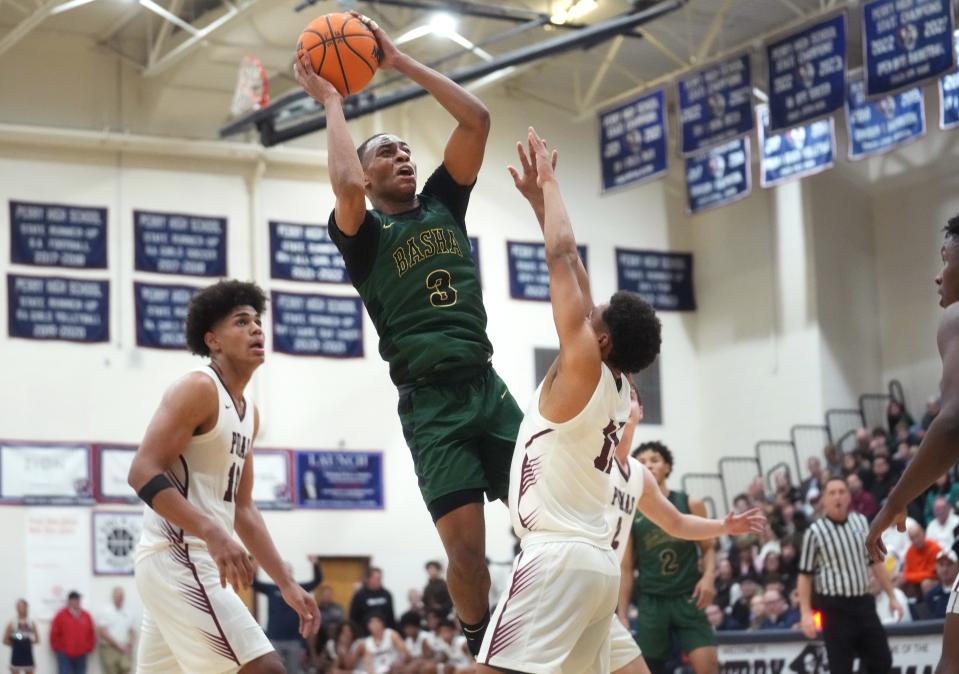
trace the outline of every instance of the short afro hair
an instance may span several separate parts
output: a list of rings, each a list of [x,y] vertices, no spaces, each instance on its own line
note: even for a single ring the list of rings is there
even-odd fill
[[[959,242],[959,213],[948,220],[944,230],[946,240],[953,243]]]
[[[609,364],[622,372],[629,374],[640,372],[654,362],[660,351],[661,341],[661,324],[652,306],[635,293],[621,290],[612,295],[608,306],[602,314],[602,318],[608,329],[612,344],[612,348],[608,357]]]
[[[672,468],[674,464],[673,455],[666,445],[659,441],[649,441],[641,444],[633,451],[632,456],[637,459],[643,452],[651,451],[660,455],[666,464]]]
[[[365,166],[365,156],[369,147],[377,138],[389,135],[385,132],[378,132],[363,141],[357,149],[357,154],[360,161],[361,165]]]
[[[264,314],[267,299],[263,290],[254,283],[231,280],[219,282],[201,290],[195,294],[189,303],[186,320],[186,338],[188,348],[192,354],[206,357],[210,356],[210,351],[205,342],[205,335],[218,322],[229,315],[236,307],[248,305],[253,307],[258,314]]]

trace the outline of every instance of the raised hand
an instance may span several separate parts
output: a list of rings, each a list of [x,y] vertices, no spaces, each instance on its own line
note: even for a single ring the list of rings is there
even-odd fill
[[[886,548],[882,540],[882,534],[894,523],[900,532],[904,532],[906,528],[906,511],[895,512],[883,507],[873,521],[866,539],[866,547],[870,560],[875,563],[884,561],[887,553]]]
[[[374,20],[354,10],[350,10],[350,14],[364,23],[373,33],[378,42],[380,51],[379,66],[380,69],[389,70],[395,69],[399,60],[403,55],[393,42],[386,32],[382,30]]]
[[[541,189],[545,183],[555,179],[554,169],[558,158],[558,152],[554,150],[550,152],[547,141],[539,137],[534,128],[529,126],[528,135],[528,140],[531,162],[535,166],[536,172],[536,183]]]
[[[314,70],[310,61],[310,57],[306,51],[301,51],[294,56],[293,69],[295,81],[314,99],[326,107],[328,101],[343,98],[331,83],[317,74]]]
[[[516,145],[522,171],[522,176],[516,167],[509,165],[507,169],[513,179],[515,187],[529,202],[542,202],[542,190],[538,182],[538,173],[532,144],[530,144],[528,156],[523,143],[518,141]],[[551,168],[555,169],[558,159],[558,152],[554,149],[551,159]]]
[[[731,535],[738,535],[750,533],[755,533],[760,534],[764,531],[766,523],[766,518],[759,508],[753,508],[738,515],[734,512],[730,512],[725,518],[723,527],[726,534]]]

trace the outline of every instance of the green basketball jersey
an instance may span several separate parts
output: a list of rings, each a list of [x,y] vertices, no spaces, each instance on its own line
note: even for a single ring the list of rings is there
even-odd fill
[[[479,278],[472,256],[464,219],[470,188],[457,185],[441,165],[426,182],[417,208],[405,213],[390,215],[374,210],[369,210],[357,236],[348,237],[339,232],[331,215],[330,237],[343,253],[349,274],[365,305],[378,334],[380,356],[390,364],[390,375],[395,385],[412,384],[447,371],[479,366],[488,362],[492,354],[492,347],[486,334],[487,320]]]
[[[634,569],[638,570],[638,577],[634,587],[634,595],[645,594],[661,596],[690,595],[701,576],[699,569],[699,547],[697,543],[672,537],[644,516],[637,509],[632,528]],[[667,498],[681,513],[690,514],[688,495],[682,492],[670,491]]]

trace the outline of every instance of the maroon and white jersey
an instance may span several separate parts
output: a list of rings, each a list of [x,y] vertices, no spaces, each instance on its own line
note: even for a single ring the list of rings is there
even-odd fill
[[[254,407],[248,396],[244,396],[243,416],[239,414],[236,403],[216,372],[208,366],[195,369],[212,378],[218,393],[218,414],[215,426],[206,433],[192,437],[180,455],[166,474],[182,495],[202,512],[213,519],[228,533],[233,534],[235,515],[235,495],[239,484],[246,455],[251,450],[254,428]],[[149,507],[145,507],[144,520],[137,557],[162,549],[172,544],[189,544],[191,548],[206,548],[202,540],[172,524]]]
[[[631,456],[627,456],[627,465],[625,470],[618,461],[614,458],[611,472],[612,494],[607,504],[606,520],[611,532],[611,547],[616,554],[619,561],[622,562],[638,502],[643,493],[644,485],[644,468],[640,462]]]
[[[511,464],[509,500],[511,518],[514,530],[524,546],[532,543],[551,541],[581,541],[609,550],[611,546],[611,532],[605,515],[613,490],[610,475],[620,432],[628,417],[630,401],[630,388],[625,379],[618,380],[604,363],[597,386],[585,407],[575,418],[563,423],[555,423],[543,418],[539,411],[542,382],[533,395],[520,428]]]

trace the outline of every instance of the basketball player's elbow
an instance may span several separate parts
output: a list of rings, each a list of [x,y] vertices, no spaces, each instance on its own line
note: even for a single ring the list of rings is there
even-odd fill
[[[578,253],[575,240],[572,236],[560,236],[546,244],[545,259],[548,268],[554,268],[560,265],[571,265],[575,266],[578,258]]]

